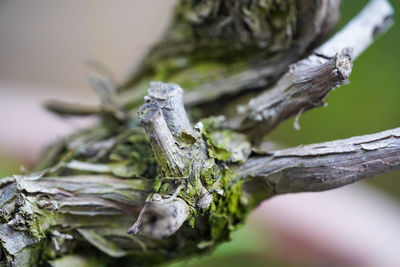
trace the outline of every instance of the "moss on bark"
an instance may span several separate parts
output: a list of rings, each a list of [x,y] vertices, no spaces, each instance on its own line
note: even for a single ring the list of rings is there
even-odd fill
[[[185,102],[192,106],[207,103],[210,107],[200,106],[190,112],[199,116],[215,111],[213,103],[221,109],[230,104],[227,100],[220,102],[220,97],[227,94],[233,95],[267,87],[294,61],[311,48],[317,37],[318,32],[304,33],[296,26],[314,18],[318,12],[308,4],[316,2],[309,0],[236,1],[232,0],[202,1],[182,0],[178,4],[171,26],[160,43],[152,49],[134,75],[123,85],[119,87],[116,97],[118,104],[100,113],[100,122],[93,127],[64,138],[49,148],[37,165],[38,172],[19,177],[10,177],[0,181],[0,226],[0,239],[3,248],[0,261],[19,266],[78,264],[85,266],[102,264],[139,265],[151,265],[173,259],[209,251],[220,243],[229,239],[232,232],[243,223],[247,214],[261,199],[246,195],[243,189],[244,181],[240,180],[235,169],[239,164],[245,161],[251,152],[251,146],[244,135],[225,129],[223,117],[214,117],[202,120],[195,127],[195,132],[182,132],[176,140],[176,147],[186,155],[178,172],[171,172],[171,167],[164,164],[165,158],[153,155],[164,152],[153,149],[143,129],[134,115],[145,94],[150,80],[159,79],[180,83],[190,93]],[[156,240],[144,235],[128,235],[127,230],[138,217],[142,207],[156,194],[182,199],[189,206],[189,216],[177,233],[161,240]],[[13,242],[19,246],[12,247]]]

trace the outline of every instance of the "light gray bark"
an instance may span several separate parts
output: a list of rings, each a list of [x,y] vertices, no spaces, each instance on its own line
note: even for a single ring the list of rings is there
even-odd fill
[[[362,179],[371,177],[394,170],[400,169],[400,128],[396,128],[378,133],[345,139],[268,152],[263,156],[260,155],[250,159],[239,168],[240,176],[251,184],[260,184],[265,183],[272,187],[274,194],[328,190],[350,184]]]

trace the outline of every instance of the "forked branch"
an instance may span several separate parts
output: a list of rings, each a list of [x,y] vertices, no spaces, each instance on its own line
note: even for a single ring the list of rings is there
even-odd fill
[[[149,200],[146,201],[135,224],[129,229],[127,233],[144,234],[156,239],[168,237],[175,233],[190,216],[190,206],[205,209],[209,207],[212,199],[211,195],[203,185],[200,176],[205,162],[208,158],[205,147],[205,143],[198,132],[194,131],[187,116],[183,103],[183,91],[178,85],[159,82],[152,82],[145,98],[148,102],[141,107],[138,112],[138,117],[145,130],[150,142],[157,162],[160,168],[161,177],[160,184],[155,190]],[[192,197],[184,197],[190,195]]]

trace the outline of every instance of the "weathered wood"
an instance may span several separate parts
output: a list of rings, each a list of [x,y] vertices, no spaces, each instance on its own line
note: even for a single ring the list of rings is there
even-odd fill
[[[194,1],[190,0],[178,2],[171,25],[160,42],[154,46],[127,82],[119,87],[118,99],[127,107],[134,107],[140,105],[143,97],[147,92],[147,81],[154,80],[170,81],[181,85],[185,90],[184,102],[188,106],[198,106],[205,103],[204,113],[210,114],[214,111],[221,112],[222,108],[228,107],[230,102],[220,99],[225,96],[250,93],[255,90],[262,90],[268,87],[287,70],[288,66],[320,44],[332,31],[338,21],[340,1],[338,0],[263,1],[258,0],[250,2],[231,0],[206,1],[208,0]]]
[[[179,148],[167,125],[165,119],[157,102],[149,102],[141,107],[138,112],[139,119],[144,128],[152,146],[155,157],[161,169],[167,176],[174,177],[178,177],[184,174],[187,168],[187,158]]]
[[[396,129],[378,134],[271,152],[264,155],[251,153],[250,137],[253,141],[291,115],[298,114],[320,103],[330,89],[347,79],[351,70],[351,62],[346,47],[354,45],[355,57],[370,44],[375,36],[391,24],[392,9],[386,0],[375,0],[341,32],[306,59],[299,62],[274,86],[256,99],[246,110],[255,112],[246,114],[237,125],[225,124],[223,116],[202,119],[192,127],[183,105],[189,103],[204,113],[222,113],[226,106],[238,104],[229,100],[251,91],[268,89],[287,69],[289,64],[305,56],[326,37],[337,20],[339,0],[269,1],[265,7],[265,1],[242,2],[233,0],[195,1],[179,1],[174,21],[166,36],[148,55],[133,78],[114,93],[114,87],[105,76],[97,78],[91,82],[101,97],[102,107],[93,108],[66,106],[54,109],[64,115],[70,112],[82,115],[101,114],[101,124],[61,140],[51,148],[40,163],[41,172],[0,179],[0,264],[15,266],[33,266],[43,264],[70,263],[74,260],[96,256],[96,262],[125,266],[154,264],[207,251],[230,238],[230,233],[244,221],[246,214],[261,201],[279,193],[327,190],[378,174],[400,168],[400,130]],[[182,83],[191,91],[183,97],[181,88],[175,84],[153,83],[138,114],[139,122],[131,115],[142,102],[149,80],[155,78]],[[261,115],[262,121],[251,120]],[[205,67],[205,71],[199,71],[198,67]],[[335,50],[334,56],[327,47]]]
[[[279,80],[276,85],[250,100],[247,105],[238,108],[239,114],[228,123],[229,127],[245,133],[256,143],[260,141],[264,135],[273,129],[282,121],[297,114],[299,116],[307,110],[325,105],[324,100],[332,89],[346,82],[352,70],[352,60],[358,57],[380,34],[385,32],[393,23],[393,9],[387,1],[381,0],[373,0],[338,33],[318,48],[308,57],[292,65],[289,70]]]
[[[291,66],[290,71],[285,74],[277,83],[274,87],[262,94],[250,100],[246,107],[241,107],[240,111],[243,115],[230,121],[230,127],[246,134],[256,143],[262,140],[263,136],[268,132],[273,129],[283,120],[312,108],[324,105],[324,101],[328,94],[334,87],[338,86],[347,80],[351,72],[352,68],[351,58],[348,52],[344,49],[331,59],[314,64],[309,59],[303,60]]]
[[[238,169],[241,176],[248,184],[249,195],[258,183],[261,188],[265,187],[264,183],[273,188],[274,194],[278,194],[299,192],[320,191],[332,189],[353,183],[359,180],[371,177],[394,170],[400,169],[400,127],[396,129],[385,131],[379,133],[346,139],[315,144],[268,152],[263,156],[258,156],[250,159]],[[271,192],[266,192],[267,196]]]
[[[195,132],[190,123],[183,105],[183,90],[177,85],[158,82],[152,82],[145,100],[150,102],[143,105],[138,112],[139,119],[144,128],[152,146],[163,179],[167,182],[158,187],[167,186],[167,190],[155,189],[150,199],[146,201],[135,224],[127,232],[136,234],[140,232],[156,239],[168,237],[175,233],[190,216],[190,205],[200,206],[197,204],[207,195],[211,195],[201,182],[200,175],[204,168],[203,164],[209,159],[205,149],[206,145],[199,132]],[[182,190],[190,195],[196,201],[185,199],[185,195],[180,194]],[[201,205],[203,209],[207,209],[212,202],[212,196],[208,202]],[[192,188],[193,184],[198,184],[194,192]]]
[[[185,201],[172,195],[169,199],[163,199],[159,194],[154,194],[151,200],[146,202],[135,224],[128,230],[128,234],[137,234],[139,233],[144,234],[156,239],[160,239],[168,237],[177,232],[182,225],[187,219],[190,214],[189,207]]]
[[[185,110],[183,102],[183,90],[178,85],[174,84],[167,84],[159,82],[152,82],[148,91],[148,100],[156,101],[160,106],[162,110],[163,116],[167,123],[169,129],[175,138],[179,137],[183,131],[185,131],[190,134],[193,130]]]

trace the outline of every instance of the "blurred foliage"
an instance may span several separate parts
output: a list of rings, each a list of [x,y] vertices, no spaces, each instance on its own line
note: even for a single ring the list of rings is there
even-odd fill
[[[14,158],[10,158],[9,156],[0,154],[0,179],[4,177],[9,175],[14,174],[20,173],[20,168],[21,162]]]

